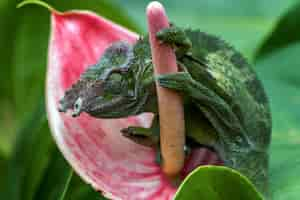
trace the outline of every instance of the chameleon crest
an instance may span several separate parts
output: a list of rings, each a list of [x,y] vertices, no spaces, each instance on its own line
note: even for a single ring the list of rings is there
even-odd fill
[[[186,146],[191,148],[195,145],[202,145],[214,149],[227,166],[237,170],[249,178],[263,194],[267,194],[268,186],[268,153],[271,131],[271,116],[267,97],[262,86],[255,73],[240,53],[222,40],[214,36],[196,30],[183,29],[172,26],[157,33],[157,38],[162,42],[172,46],[175,51],[178,64],[181,72],[154,77],[153,68],[148,37],[141,38],[134,46],[122,41],[113,44],[109,47],[96,65],[90,67],[81,75],[80,79],[67,91],[61,101],[59,110],[64,112],[71,108],[74,117],[84,112],[98,118],[120,118],[139,114],[145,112],[154,112],[155,117],[150,128],[136,127],[129,127],[121,130],[124,136],[139,144],[155,148],[159,146],[159,126],[156,90],[154,81],[157,80],[160,86],[178,91],[184,98],[185,121],[187,142]]]

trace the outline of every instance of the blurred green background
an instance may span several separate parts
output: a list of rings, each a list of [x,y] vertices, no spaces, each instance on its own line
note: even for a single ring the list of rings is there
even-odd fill
[[[86,199],[102,199],[99,195],[81,181],[76,175],[72,175],[72,171],[59,153],[50,135],[45,114],[44,101],[44,87],[49,31],[50,14],[46,9],[35,6],[28,6],[16,10],[16,5],[22,1],[15,0],[0,0],[0,103],[0,199],[7,200],[56,199],[62,198],[75,200]],[[187,0],[183,1],[175,0],[161,1],[165,6],[171,21],[178,26],[196,28],[220,36],[231,43],[246,56],[253,65],[263,82],[270,98],[273,115],[273,138],[271,148],[271,162],[270,166],[271,188],[274,199],[300,199],[300,181],[298,177],[300,173],[300,58],[300,4],[299,0]],[[91,10],[143,35],[147,31],[146,27],[145,8],[149,1],[132,0],[47,0],[49,4],[61,11],[72,9],[84,9]]]

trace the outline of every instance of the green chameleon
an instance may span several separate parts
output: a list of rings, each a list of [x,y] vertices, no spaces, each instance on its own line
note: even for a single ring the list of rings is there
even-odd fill
[[[152,147],[159,147],[159,120],[155,81],[156,79],[160,86],[178,91],[184,99],[185,121],[187,142],[186,146],[191,148],[195,145],[200,145],[208,147],[216,151],[226,166],[236,169],[250,179],[263,194],[267,194],[268,188],[268,150],[271,133],[271,116],[267,97],[261,84],[256,75],[242,55],[225,42],[214,36],[201,32],[172,26],[157,33],[156,37],[162,42],[173,47],[175,51],[180,72],[164,75],[154,76],[149,42],[147,37],[139,39],[134,46],[122,41],[114,43],[105,51],[98,64],[91,66],[83,73],[78,81],[68,90],[60,101],[59,111],[64,112],[71,108],[74,118],[84,111],[95,118],[122,118],[146,112],[155,113],[151,128],[135,127],[129,127],[121,130],[124,136],[139,144]]]

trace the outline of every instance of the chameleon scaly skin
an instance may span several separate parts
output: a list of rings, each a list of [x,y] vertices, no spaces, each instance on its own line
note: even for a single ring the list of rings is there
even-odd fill
[[[258,190],[267,196],[268,186],[268,150],[271,133],[271,116],[268,101],[263,88],[256,75],[242,55],[225,42],[214,36],[198,31],[182,29],[173,26],[157,33],[158,39],[162,42],[170,45],[174,48],[181,72],[154,77],[149,43],[147,37],[141,39],[133,46],[123,42],[117,42],[107,49],[98,64],[90,67],[81,75],[80,80],[69,89],[60,103],[59,111],[73,110],[73,117],[78,116],[81,112],[85,112],[96,118],[120,118],[147,112],[152,112],[156,115],[151,128],[131,127],[121,130],[124,136],[139,144],[152,147],[159,147],[159,124],[154,80],[157,79],[160,86],[175,90],[182,94],[184,101],[186,127],[187,145],[196,144],[203,145],[213,148],[223,160],[225,165],[237,170],[249,178],[256,186]]]

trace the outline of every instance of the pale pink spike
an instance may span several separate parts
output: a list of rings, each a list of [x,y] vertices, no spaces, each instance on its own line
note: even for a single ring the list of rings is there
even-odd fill
[[[156,84],[158,100],[158,105],[160,117],[159,116],[160,126],[160,146],[163,163],[162,169],[165,174],[172,179],[176,178],[180,173],[184,165],[184,151],[185,139],[184,112],[182,98],[176,91],[161,87],[157,84]],[[175,53],[171,46],[161,43],[156,37],[156,33],[161,30],[169,27],[168,19],[164,7],[158,2],[151,2],[146,9],[147,15],[149,34],[152,58],[154,67],[154,72],[156,75],[163,74],[174,73],[178,71]]]
[[[172,199],[176,189],[171,187],[166,180],[159,167],[155,162],[155,152],[151,149],[136,144],[122,137],[119,130],[130,125],[138,125],[150,126],[151,115],[143,115],[126,119],[112,120],[104,120],[92,118],[85,114],[75,118],[57,111],[59,99],[63,96],[64,91],[74,83],[88,66],[96,63],[105,49],[114,41],[123,40],[133,43],[137,40],[138,35],[90,12],[73,11],[60,14],[56,13],[52,13],[52,25],[50,42],[49,47],[47,81],[46,93],[47,97],[47,109],[48,117],[53,136],[63,154],[75,171],[79,175],[96,190],[101,191],[108,197],[112,199],[128,199],[132,200],[139,199]],[[191,169],[188,161],[185,168]],[[198,156],[195,152],[190,160]]]

